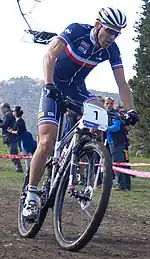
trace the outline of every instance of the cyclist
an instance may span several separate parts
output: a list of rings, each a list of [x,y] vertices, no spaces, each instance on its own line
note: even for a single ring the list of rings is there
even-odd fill
[[[41,97],[39,107],[38,121],[39,123],[39,143],[37,149],[34,154],[32,159],[30,171],[30,176],[27,195],[23,212],[23,216],[29,218],[34,219],[38,216],[40,208],[40,199],[38,195],[37,188],[39,182],[43,174],[45,166],[45,163],[50,152],[52,153],[56,137],[59,114],[59,110],[55,101],[48,96],[59,95],[61,91],[66,97],[66,95],[82,103],[85,102],[89,102],[99,106],[102,106],[98,98],[87,90],[84,81],[89,72],[100,63],[109,60],[119,89],[121,99],[122,99],[133,124],[135,124],[138,120],[138,116],[134,108],[132,94],[126,81],[124,75],[124,71],[119,49],[115,41],[118,35],[120,35],[122,29],[125,28],[127,23],[125,14],[120,10],[107,7],[109,8],[101,8],[96,19],[95,25],[93,26],[85,24],[74,23],[70,25],[58,36],[54,39],[52,41],[48,51],[44,58],[44,77],[45,85],[42,89]]]

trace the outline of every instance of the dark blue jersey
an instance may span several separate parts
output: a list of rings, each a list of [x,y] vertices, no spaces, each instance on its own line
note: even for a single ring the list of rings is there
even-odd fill
[[[123,67],[119,49],[116,43],[114,42],[107,48],[98,48],[94,39],[93,31],[94,27],[87,24],[83,24],[73,23],[66,28],[58,37],[61,40],[66,44],[65,50],[56,61],[54,76],[56,78],[63,82],[73,83],[72,82],[78,83],[82,83],[91,70],[100,63],[109,60],[112,69]]]

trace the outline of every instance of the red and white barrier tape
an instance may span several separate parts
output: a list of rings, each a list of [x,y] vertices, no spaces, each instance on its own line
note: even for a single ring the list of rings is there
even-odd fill
[[[134,170],[125,168],[121,168],[119,167],[113,166],[113,170],[117,172],[123,173],[139,177],[148,178],[150,178],[150,172],[142,171],[138,170]]]
[[[30,155],[24,155],[20,154],[16,155],[6,154],[0,154],[0,158],[15,159],[13,158],[18,159],[25,159],[32,158],[32,156]],[[117,162],[113,162],[113,165],[116,166],[116,165],[119,166],[131,166],[135,167],[142,166],[150,166],[150,163],[133,163]],[[89,163],[85,162],[80,162],[80,164],[84,164],[85,165]],[[95,164],[100,166],[102,165],[100,164]]]
[[[131,175],[137,176],[137,177],[150,178],[150,172],[143,171],[139,170],[134,170],[120,167],[114,166],[113,165],[113,170],[120,173],[123,173]],[[130,163],[114,162],[116,163],[112,163],[116,165],[128,166],[132,165],[133,166],[146,166],[144,165],[150,166],[150,164],[146,163],[148,164],[144,163]],[[85,162],[81,162],[79,164],[83,165],[87,165],[89,164]],[[103,165],[101,164],[95,164],[95,165],[100,167]]]
[[[125,167],[130,166],[136,167],[143,166],[150,166],[150,163],[132,163],[118,162],[113,162],[113,165],[116,166],[127,166]],[[85,165],[89,164],[86,162],[80,162],[79,164]],[[103,164],[94,164],[97,166],[101,166]]]
[[[137,177],[150,178],[150,172],[147,172],[138,170],[134,170],[125,168],[117,167],[118,166],[134,166],[132,167],[139,166],[150,166],[150,164],[148,163],[129,163],[119,162],[115,162],[113,163],[114,167],[113,165],[113,170],[117,171],[118,172],[127,174],[137,176]],[[16,155],[4,154],[0,154],[0,158],[15,159],[28,159],[33,157],[30,155],[24,155],[20,154]],[[86,165],[89,163],[83,162],[78,163],[82,165]],[[96,164],[97,166],[101,166],[103,164]]]
[[[28,159],[33,157],[30,155],[24,155],[20,154],[16,155],[4,154],[0,154],[0,158],[13,159]]]
[[[150,163],[132,163],[118,162],[113,162],[113,165],[122,166],[131,166],[135,167],[142,166],[150,166]]]

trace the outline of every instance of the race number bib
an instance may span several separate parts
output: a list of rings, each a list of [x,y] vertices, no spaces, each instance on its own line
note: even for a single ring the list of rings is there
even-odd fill
[[[102,108],[89,103],[84,103],[84,113],[82,118],[83,120],[83,125],[87,127],[94,128],[98,129],[102,131],[106,131],[106,130],[108,126],[108,115],[106,111]]]

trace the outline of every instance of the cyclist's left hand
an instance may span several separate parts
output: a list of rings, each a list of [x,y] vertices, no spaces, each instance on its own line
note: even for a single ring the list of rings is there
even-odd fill
[[[53,84],[46,84],[44,87],[44,92],[46,96],[46,97],[50,98],[54,98],[54,99],[60,96],[61,96],[62,93],[60,89],[58,88]]]
[[[134,110],[129,110],[126,115],[126,118],[128,122],[130,125],[134,125],[139,121],[139,117],[136,111]]]

